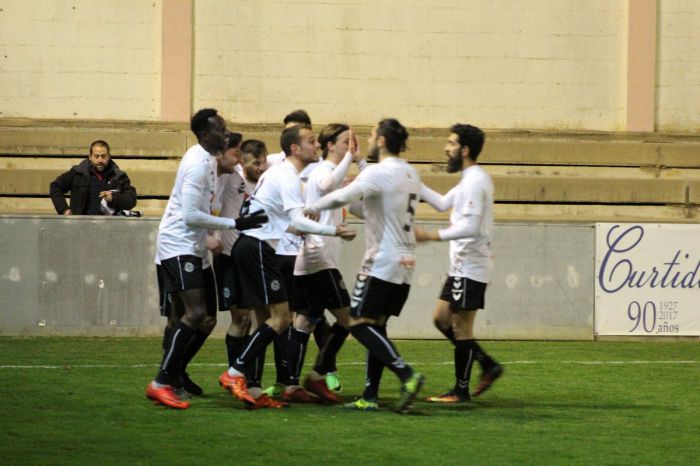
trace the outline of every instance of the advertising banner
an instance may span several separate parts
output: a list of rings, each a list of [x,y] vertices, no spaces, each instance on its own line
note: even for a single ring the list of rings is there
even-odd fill
[[[599,223],[596,227],[595,331],[597,335],[700,336],[700,225],[660,224],[621,224]]]

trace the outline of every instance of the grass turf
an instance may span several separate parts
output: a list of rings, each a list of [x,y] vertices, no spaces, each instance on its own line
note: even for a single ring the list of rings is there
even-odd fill
[[[329,405],[294,405],[291,409],[249,411],[216,385],[218,376],[225,368],[225,350],[222,338],[211,338],[193,362],[188,372],[205,388],[205,396],[194,399],[190,409],[182,411],[153,406],[142,394],[148,381],[154,376],[159,360],[160,340],[151,338],[0,338],[0,393],[3,415],[0,427],[0,464],[351,464],[696,464],[700,451],[700,389],[700,345],[686,342],[486,342],[482,346],[506,366],[505,374],[490,391],[470,403],[454,406],[438,406],[418,401],[413,415],[396,415],[387,408],[397,400],[399,384],[393,374],[386,370],[381,390],[382,403],[387,409],[373,413],[351,412]],[[444,341],[400,341],[396,343],[405,358],[428,378],[422,396],[438,394],[450,387],[453,381],[452,348]],[[348,341],[338,360],[346,400],[362,393],[364,351],[356,341]],[[266,381],[274,377],[274,366],[266,366]],[[305,368],[309,368],[315,354],[310,347]],[[480,371],[475,367],[473,385]]]

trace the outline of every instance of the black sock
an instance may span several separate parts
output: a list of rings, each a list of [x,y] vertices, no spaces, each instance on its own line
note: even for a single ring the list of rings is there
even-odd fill
[[[366,360],[366,371],[365,388],[362,396],[365,400],[372,401],[378,400],[378,396],[379,388],[384,367],[384,363],[370,352],[368,350]]]
[[[336,323],[331,328],[330,329],[324,345],[320,348],[314,369],[319,374],[324,375],[329,372],[334,372],[337,370],[336,363],[336,358],[339,351],[350,333],[348,329]]]
[[[225,338],[225,342],[227,350],[228,364],[229,367],[233,366],[236,358],[241,355],[246,346],[248,340],[248,336],[234,336],[226,334]]]
[[[247,385],[249,388],[256,387],[260,388],[262,380],[266,351],[262,351],[249,366],[248,370],[246,373]]]
[[[479,342],[474,341],[475,349],[474,358],[480,365],[483,371],[489,371],[499,364],[487,354],[478,343]]]
[[[172,332],[173,334],[172,328],[166,325],[164,332],[162,344],[162,351],[164,356],[167,350],[170,346],[172,338]]]
[[[156,382],[163,384],[171,384],[173,379],[177,374],[178,370],[181,366],[185,352],[190,343],[195,336],[196,331],[181,321],[179,321],[173,330],[172,334],[171,343],[163,357],[159,371],[156,377]]]
[[[261,352],[265,351],[267,347],[277,336],[275,330],[266,323],[262,323],[255,332],[251,335],[248,343],[240,356],[237,357],[232,366],[235,369],[241,372],[246,373],[249,367]]]
[[[455,373],[456,382],[454,389],[455,393],[461,396],[469,396],[469,382],[471,375],[472,366],[474,361],[475,345],[475,340],[457,340],[454,349]]]
[[[291,335],[288,343],[287,352],[287,360],[289,375],[289,385],[299,385],[299,381],[310,336],[310,334],[294,328],[291,331]]]
[[[452,327],[442,328],[441,326],[437,325],[436,326],[436,327],[446,338],[452,342],[452,344],[455,344],[455,338],[454,333]]]
[[[187,366],[201,348],[210,334],[197,329],[195,335],[186,349],[182,359],[180,370],[185,373]]]
[[[320,351],[323,346],[324,346],[327,340],[330,335],[331,327],[328,321],[324,316],[321,321],[318,322],[315,327],[313,333],[316,344]]]
[[[289,328],[277,336],[274,342],[274,355],[276,371],[276,382],[285,385],[289,385],[289,381],[288,379],[289,375],[287,359],[287,347],[290,336],[291,328],[291,324]]]
[[[370,351],[376,357],[387,367],[398,376],[401,382],[405,382],[412,376],[413,372],[412,368],[403,360],[391,341],[382,332],[381,327],[367,324],[360,324],[352,327],[351,330],[352,335]]]

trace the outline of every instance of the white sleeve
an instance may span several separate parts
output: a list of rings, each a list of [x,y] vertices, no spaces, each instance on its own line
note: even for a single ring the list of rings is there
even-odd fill
[[[439,230],[438,234],[441,240],[444,241],[460,239],[472,237],[478,233],[480,225],[481,217],[480,215],[468,215],[458,223],[454,224],[447,228]]]
[[[333,190],[342,183],[346,176],[352,163],[352,154],[348,151],[340,163],[325,177],[319,182],[319,189],[322,194],[328,193]]]
[[[324,225],[314,221],[304,216],[302,208],[293,208],[289,213],[291,220],[291,226],[298,231],[304,233],[314,234],[328,236],[335,236],[337,227],[329,225]]]
[[[446,195],[442,195],[428,187],[422,183],[421,184],[420,198],[426,202],[438,211],[442,212],[453,206],[456,190],[455,188],[451,189]]]
[[[215,230],[218,229],[235,229],[236,224],[235,220],[227,218],[214,216],[201,211],[198,207],[202,200],[202,195],[201,190],[194,191],[183,186],[182,199],[183,218],[187,227],[192,228],[198,228]]]
[[[334,209],[350,203],[353,201],[361,198],[363,194],[362,188],[354,182],[353,182],[343,188],[332,192],[322,197],[313,204],[312,209],[316,211]]]

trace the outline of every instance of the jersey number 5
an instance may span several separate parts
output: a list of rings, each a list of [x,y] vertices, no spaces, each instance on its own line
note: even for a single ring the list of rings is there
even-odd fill
[[[411,231],[412,226],[414,222],[415,212],[415,204],[417,200],[417,194],[411,192],[408,197],[408,201],[407,212],[409,215],[408,222],[403,226],[404,231],[409,232]]]

